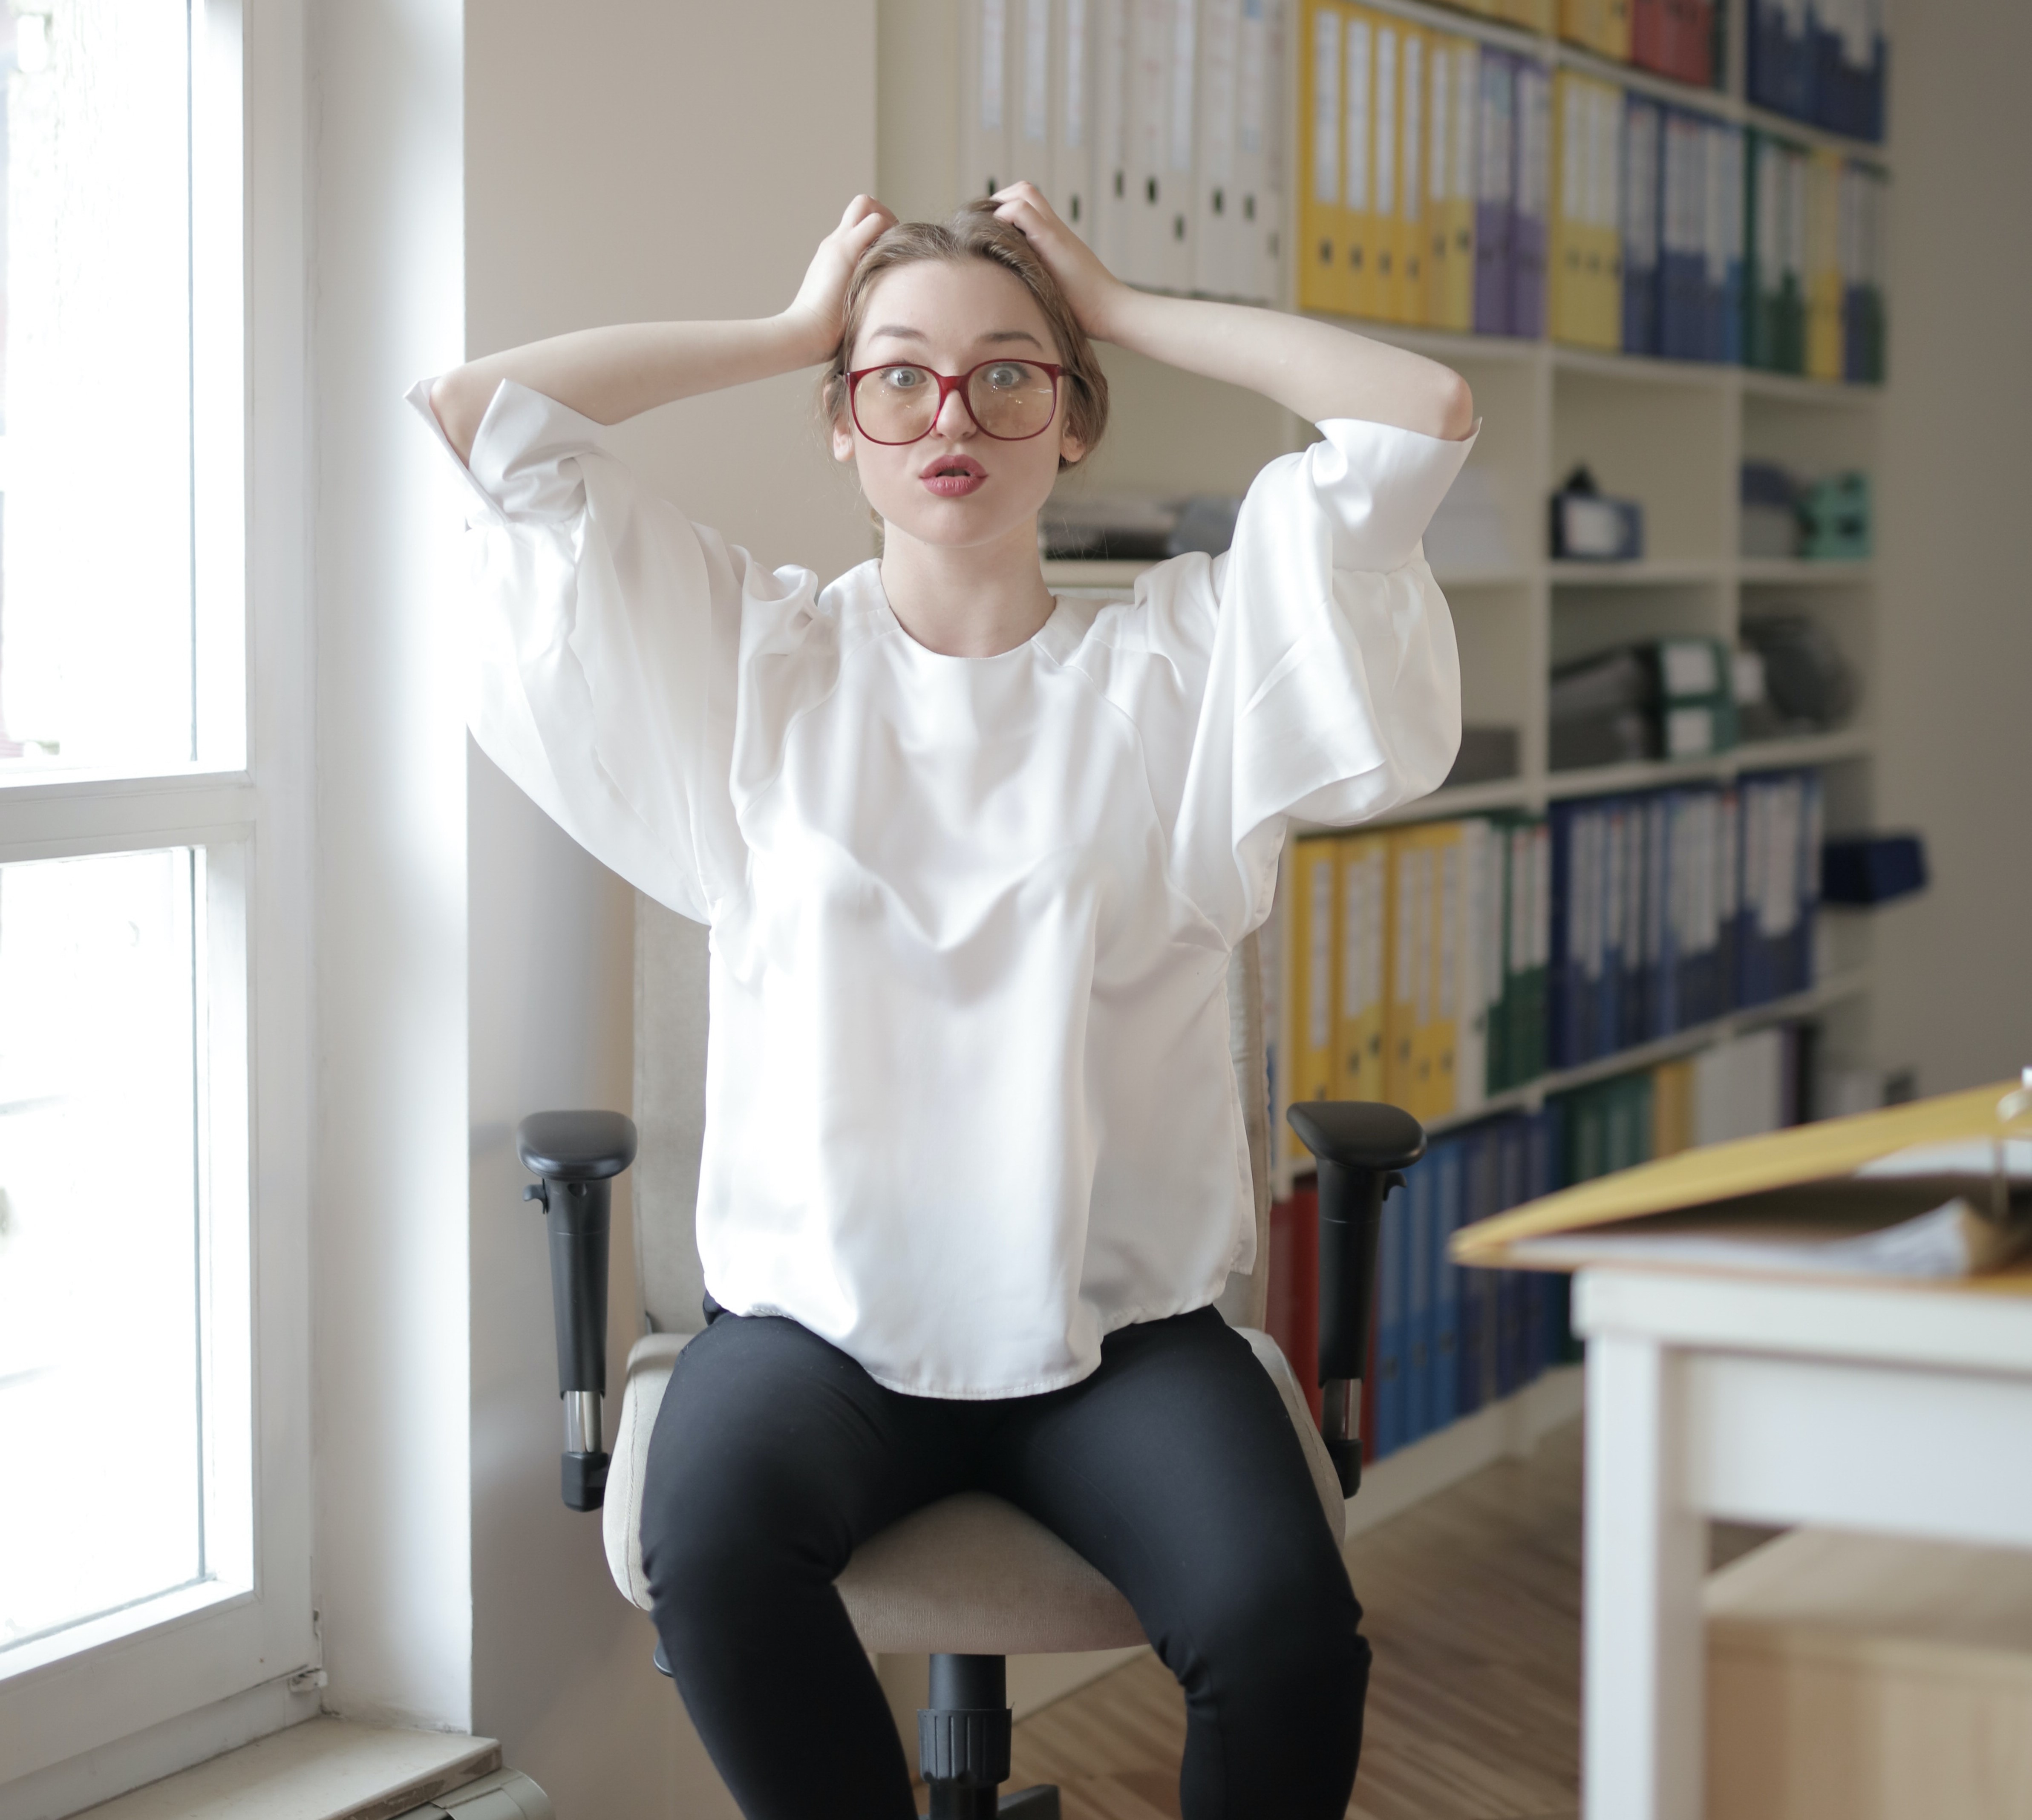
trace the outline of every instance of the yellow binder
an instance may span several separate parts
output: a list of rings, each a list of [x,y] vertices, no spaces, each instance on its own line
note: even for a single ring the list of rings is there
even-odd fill
[[[1292,1016],[1294,1027],[1290,1034],[1291,1098],[1293,1102],[1335,1097],[1335,1010],[1339,995],[1336,932],[1339,922],[1338,841],[1315,837],[1294,843],[1291,863]]]
[[[1378,834],[1346,837],[1337,843],[1340,880],[1338,995],[1335,1027],[1335,1098],[1347,1100],[1381,1101],[1386,1097],[1384,1054],[1389,921],[1388,836]]]
[[[1810,153],[1806,176],[1806,328],[1805,361],[1806,376],[1823,380],[1840,380],[1843,374],[1843,276],[1840,256],[1842,158],[1837,152],[1817,148]]]
[[[1563,69],[1556,75],[1554,94],[1554,192],[1548,239],[1550,326],[1555,340],[1613,352],[1621,345],[1620,235],[1618,216],[1621,91],[1613,84]]]
[[[1418,1116],[1424,1102],[1418,1074],[1421,1026],[1431,1013],[1431,849],[1422,840],[1422,829],[1395,830],[1388,836],[1388,997],[1385,1010],[1385,1100]]]
[[[1344,312],[1352,302],[1347,218],[1344,207],[1342,87],[1345,71],[1343,11],[1331,0],[1305,0],[1300,37],[1301,157],[1298,300],[1301,309]]]
[[[1348,243],[1347,310],[1350,313],[1376,320],[1382,316],[1386,300],[1381,263],[1384,241],[1376,199],[1376,105],[1377,46],[1381,17],[1359,7],[1343,9],[1342,100],[1343,196]]]

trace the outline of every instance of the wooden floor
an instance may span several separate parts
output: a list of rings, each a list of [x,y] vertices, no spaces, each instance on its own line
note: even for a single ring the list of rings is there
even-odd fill
[[[1361,1767],[1349,1814],[1362,1820],[1574,1820],[1578,1811],[1582,1432],[1578,1422],[1548,1436],[1529,1461],[1500,1463],[1350,1543],[1347,1555],[1374,1653]],[[1183,1744],[1184,1703],[1175,1681],[1155,1658],[1141,1658],[1018,1725],[1010,1788],[1054,1781],[1062,1788],[1064,1820],[1179,1820],[1176,1778]]]

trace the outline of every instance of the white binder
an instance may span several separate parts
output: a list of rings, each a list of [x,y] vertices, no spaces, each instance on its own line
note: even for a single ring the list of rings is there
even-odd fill
[[[1249,295],[1253,250],[1243,219],[1238,140],[1242,0],[1201,0],[1197,42],[1199,79],[1197,106],[1197,146],[1195,188],[1194,259],[1191,289],[1202,294],[1227,298]]]
[[[958,188],[962,202],[989,194],[1012,181],[1010,111],[1008,17],[1010,0],[962,0],[961,21],[960,166]]]
[[[1049,195],[1052,174],[1053,149],[1051,106],[1054,84],[1051,58],[1053,0],[1005,0],[1009,7],[1010,170],[1004,182],[1027,179]]]
[[[1102,261],[1115,275],[1126,279],[1131,209],[1128,104],[1132,7],[1139,0],[1088,0],[1093,13],[1093,79],[1091,97],[1093,233],[1089,242]]]
[[[1051,120],[1052,144],[1049,181],[1044,185],[1052,206],[1067,225],[1092,245],[1096,239],[1093,174],[1094,27],[1096,9],[1092,0],[1055,0],[1051,50],[1053,73]]]
[[[1285,179],[1286,110],[1285,20],[1288,0],[1242,0],[1237,143],[1243,230],[1249,248],[1250,266],[1246,294],[1254,299],[1276,304],[1285,293],[1286,182]]]

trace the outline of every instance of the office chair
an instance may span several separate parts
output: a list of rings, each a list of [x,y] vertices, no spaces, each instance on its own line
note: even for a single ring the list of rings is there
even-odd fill
[[[920,1769],[930,1792],[932,1820],[978,1820],[996,1814],[1057,1820],[1059,1792],[1048,1785],[998,1796],[1010,1772],[1013,1725],[1006,1695],[1007,1655],[1096,1650],[1142,1644],[1145,1635],[1129,1603],[1096,1570],[1055,1535],[999,1497],[967,1492],[925,1506],[863,1544],[836,1583],[861,1640],[871,1652],[930,1654],[929,1706],[918,1714]],[[1360,1382],[1365,1368],[1381,1203],[1425,1147],[1418,1121],[1391,1106],[1314,1102],[1291,1108],[1289,1121],[1317,1162],[1319,1179],[1320,1426],[1316,1427],[1289,1364],[1263,1328],[1268,1255],[1268,1136],[1258,948],[1253,935],[1236,951],[1228,973],[1232,1057],[1245,1113],[1256,1193],[1257,1261],[1248,1277],[1232,1277],[1220,1304],[1275,1382],[1302,1442],[1330,1527],[1339,1538],[1361,1475]],[[678,1354],[704,1322],[690,1308],[644,1311],[689,1330],[650,1332],[633,1348],[611,1453],[602,1434],[610,1185],[636,1157],[636,1128],[622,1114],[589,1110],[532,1114],[517,1132],[521,1159],[539,1180],[524,1192],[546,1209],[565,1437],[561,1488],[571,1509],[601,1509],[610,1568],[624,1594],[645,1611],[650,1605],[640,1544],[640,1502],[649,1438]]]

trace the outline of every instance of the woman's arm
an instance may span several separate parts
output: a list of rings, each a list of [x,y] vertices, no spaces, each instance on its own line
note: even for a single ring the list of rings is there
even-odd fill
[[[1135,290],[1110,274],[1088,247],[1062,222],[1033,185],[1023,181],[998,193],[998,214],[1018,226],[1059,278],[1088,334],[1192,372],[1254,390],[1311,421],[1355,417],[1452,441],[1466,437],[1475,423],[1470,390],[1461,376],[1435,361],[1317,321],[1261,308],[1152,295]]]
[[[821,242],[793,304],[776,316],[753,320],[631,324],[574,332],[480,359],[447,372],[433,383],[429,397],[434,413],[462,461],[469,461],[473,438],[500,383],[512,379],[602,424],[613,424],[666,403],[816,364],[830,357],[838,341],[846,286],[864,250],[895,220],[888,211],[865,195],[854,197],[836,228]]]

